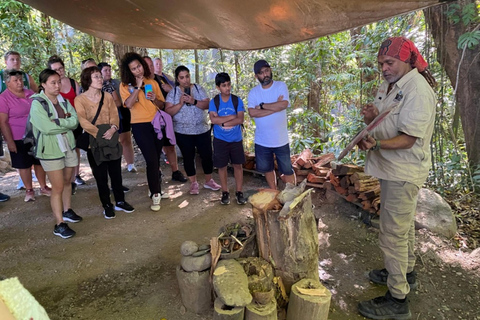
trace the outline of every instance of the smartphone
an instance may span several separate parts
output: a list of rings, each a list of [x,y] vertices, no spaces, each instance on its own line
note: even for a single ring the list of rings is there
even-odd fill
[[[146,99],[150,99],[148,97],[148,93],[150,93],[154,90],[153,89],[151,84],[146,84],[144,88],[145,90],[145,96],[148,98]]]
[[[190,95],[191,91],[190,93],[190,87],[186,88],[185,87],[184,92],[185,94]]]

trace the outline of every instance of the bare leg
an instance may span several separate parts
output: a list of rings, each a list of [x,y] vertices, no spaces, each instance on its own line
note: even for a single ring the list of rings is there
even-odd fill
[[[188,177],[191,183],[196,182],[197,181],[196,176],[195,174],[194,176],[190,176]]]
[[[46,186],[46,174],[42,166],[40,165],[34,165],[34,170],[39,183],[42,189],[44,189]]]
[[[26,189],[27,190],[33,189],[32,176],[31,172],[31,168],[27,168],[29,169],[18,169],[18,171]]]
[[[171,167],[172,171],[172,173],[178,171],[178,163],[177,156],[175,148],[175,146],[164,146],[163,149],[165,151],[167,159]]]
[[[284,183],[290,183],[294,185],[295,185],[295,174],[291,174],[293,175],[281,175],[281,178]]]
[[[64,191],[64,181],[66,180],[64,174],[64,170],[57,170],[53,171],[46,172],[52,187],[52,190],[50,200],[52,211],[54,215],[57,225],[63,222],[63,212],[62,195]],[[70,188],[71,193],[70,174],[67,178],[68,184]]]
[[[243,168],[242,164],[233,164],[235,181],[236,185],[236,190],[237,192],[241,192],[243,188]]]
[[[133,164],[134,162],[134,153],[132,141],[132,136],[130,131],[126,132],[124,132],[119,135],[119,140],[123,148],[123,156],[127,164]]]
[[[223,192],[228,192],[227,174],[227,166],[223,167],[218,169],[218,170],[220,181],[220,182],[222,189]],[[208,179],[207,181],[209,181]]]
[[[211,180],[212,178],[212,174],[205,174],[205,182],[207,182]]]
[[[62,199],[63,205],[63,211],[67,211],[71,206],[71,190],[72,186],[69,177],[74,173],[75,169],[75,167],[65,167],[62,172],[63,172],[63,178],[64,176],[63,185]]]
[[[276,190],[276,178],[275,171],[270,171],[272,172],[267,172],[265,173],[265,177],[270,189],[272,189]]]

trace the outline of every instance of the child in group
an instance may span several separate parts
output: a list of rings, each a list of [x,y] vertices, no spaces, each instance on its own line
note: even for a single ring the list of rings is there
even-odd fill
[[[215,78],[216,87],[220,92],[220,94],[211,99],[209,105],[209,116],[213,125],[213,129],[214,141],[213,139],[214,155],[213,159],[214,165],[218,170],[222,191],[221,203],[225,205],[230,203],[229,191],[227,181],[227,167],[229,160],[234,168],[234,174],[236,185],[236,197],[237,203],[242,205],[246,204],[246,200],[243,195],[242,189],[243,183],[243,170],[242,166],[245,162],[241,126],[244,121],[244,105],[242,100],[238,97],[231,94],[231,81],[230,76],[226,73],[218,73]]]

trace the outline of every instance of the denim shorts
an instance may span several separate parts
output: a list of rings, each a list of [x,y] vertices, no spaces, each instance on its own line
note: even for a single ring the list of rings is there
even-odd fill
[[[292,175],[293,171],[290,158],[290,150],[288,142],[286,145],[279,147],[266,147],[255,144],[255,150],[256,170],[263,173],[274,171],[275,167],[274,162],[274,155],[277,162],[279,173],[286,175]]]

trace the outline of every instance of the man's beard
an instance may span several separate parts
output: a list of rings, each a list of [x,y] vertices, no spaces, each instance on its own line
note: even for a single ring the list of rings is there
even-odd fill
[[[270,77],[268,76],[266,76],[261,80],[258,81],[260,82],[262,86],[266,86],[270,84],[273,80],[273,72]]]

